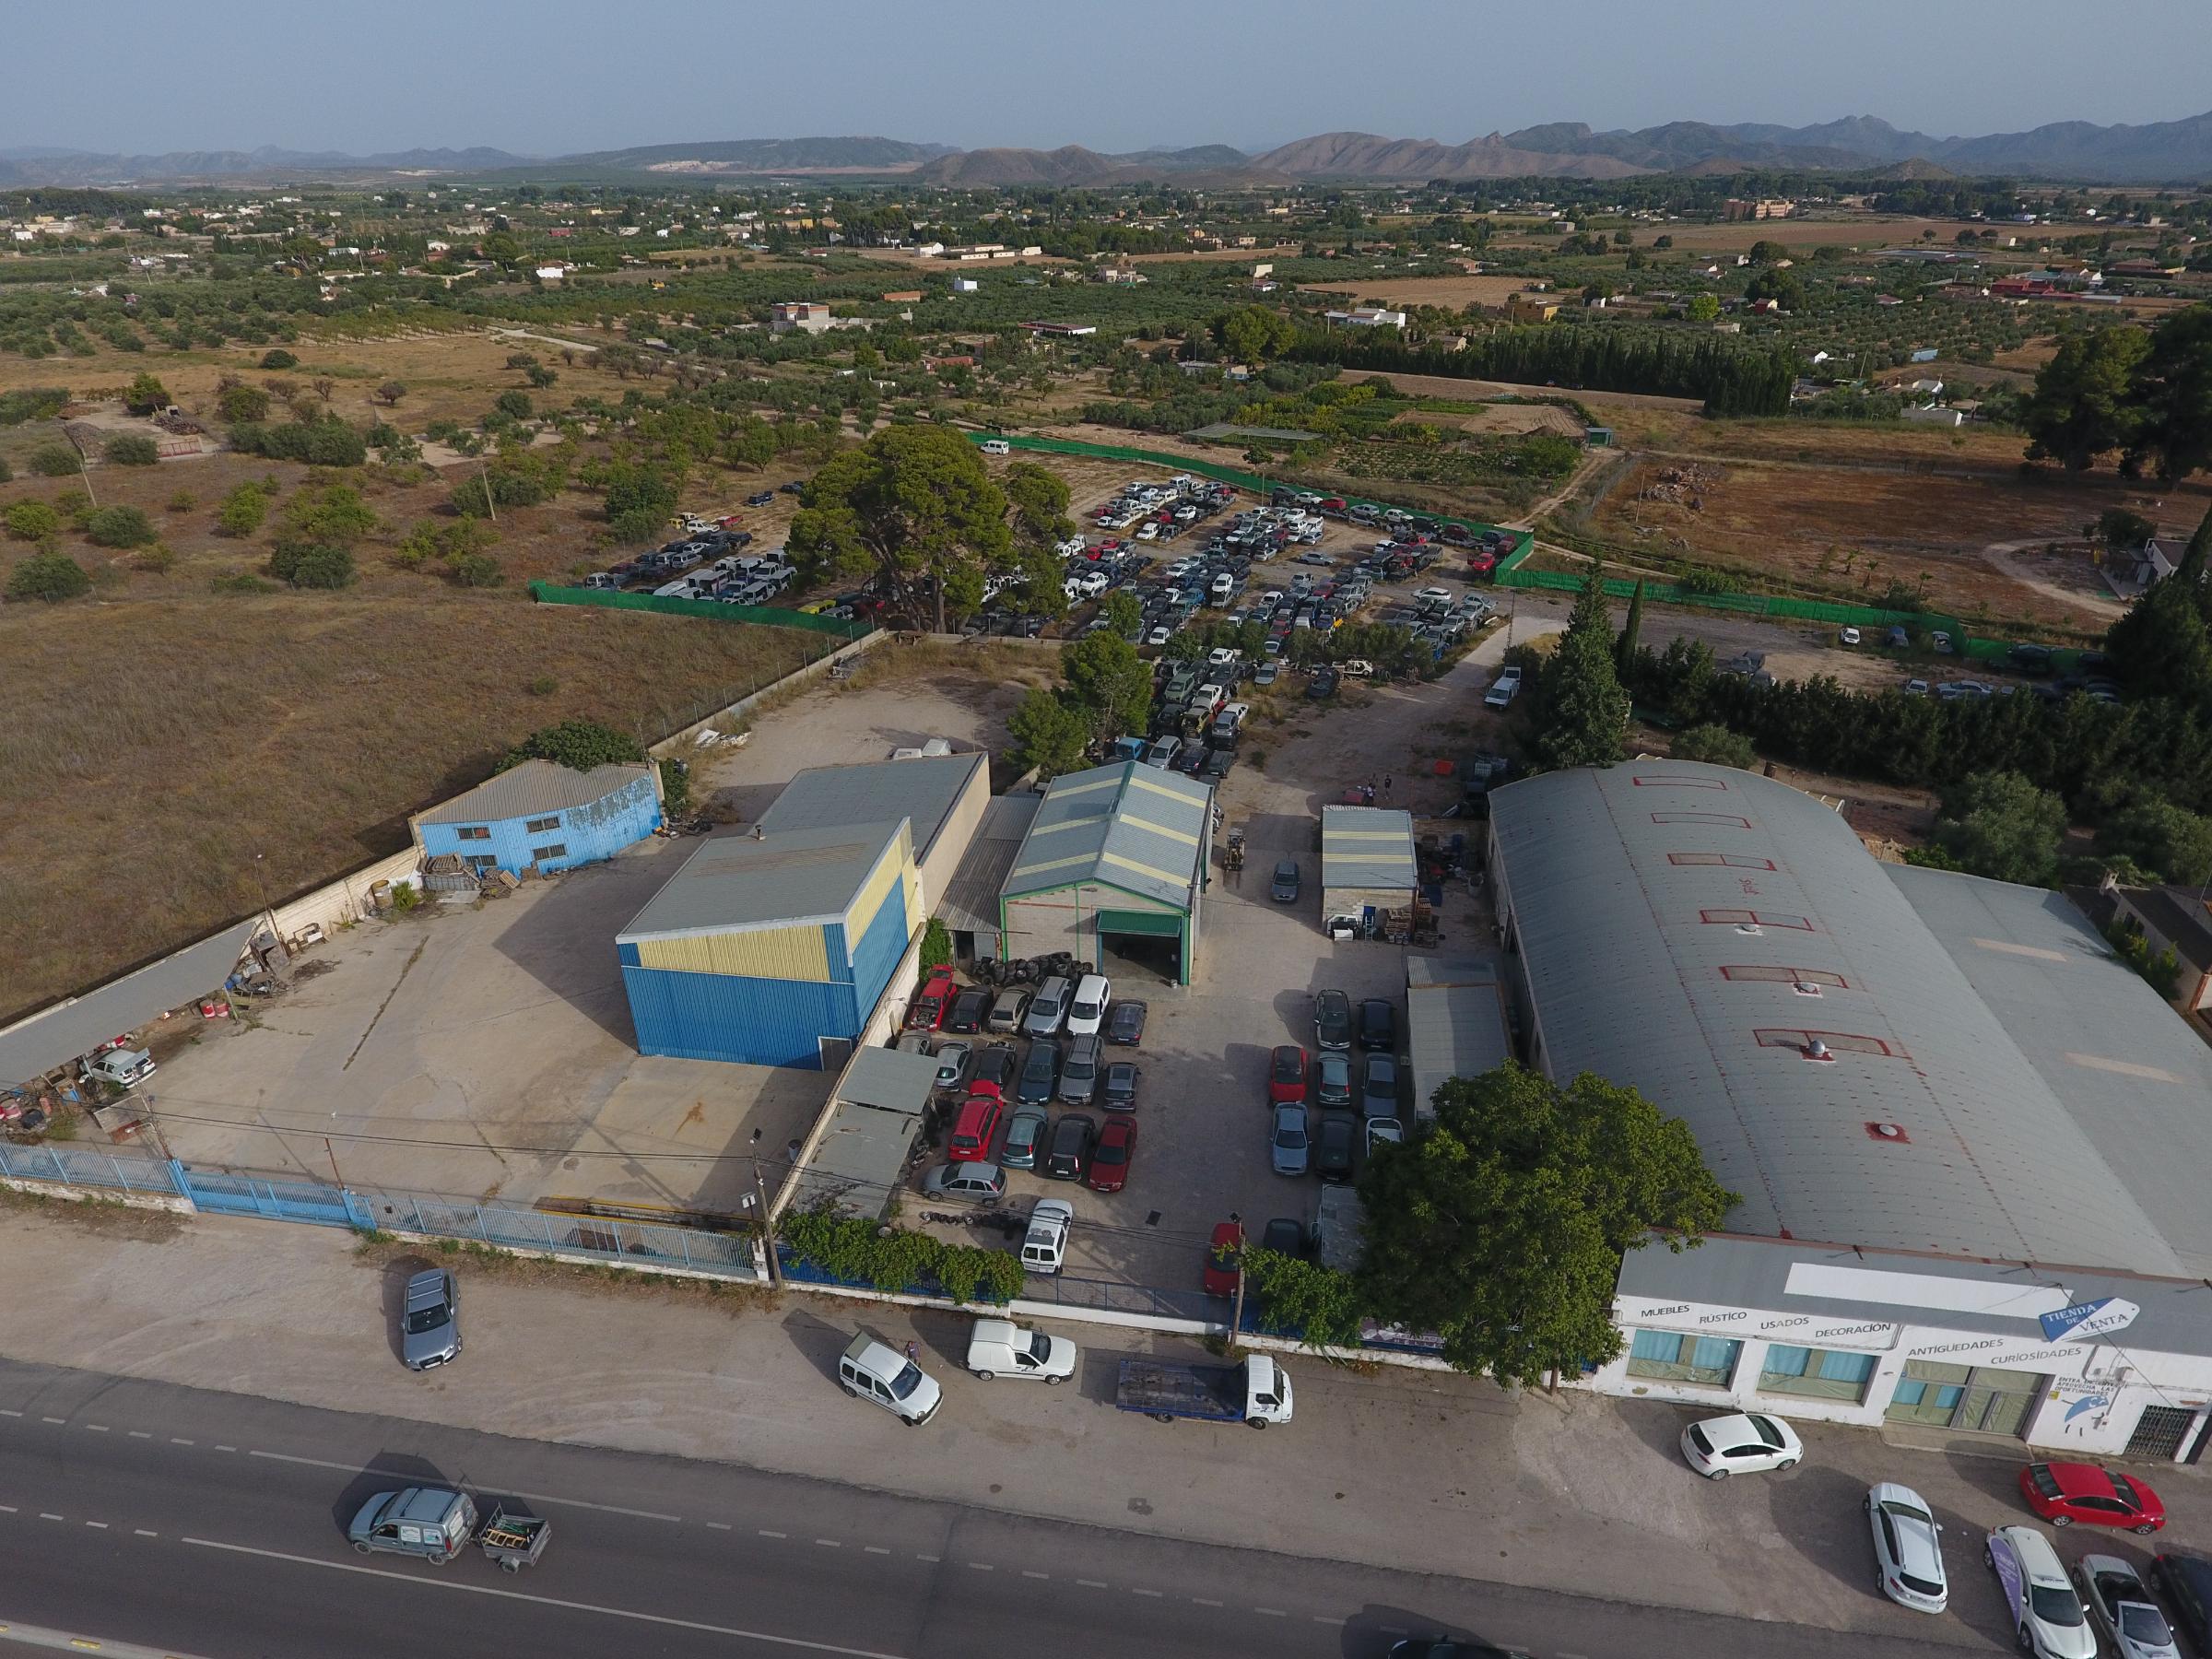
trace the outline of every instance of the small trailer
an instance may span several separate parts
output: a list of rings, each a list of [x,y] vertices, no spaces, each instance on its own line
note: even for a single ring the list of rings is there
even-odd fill
[[[511,1512],[502,1505],[497,1505],[476,1538],[485,1554],[507,1572],[518,1571],[524,1566],[535,1565],[549,1541],[551,1528],[549,1520],[524,1512]]]

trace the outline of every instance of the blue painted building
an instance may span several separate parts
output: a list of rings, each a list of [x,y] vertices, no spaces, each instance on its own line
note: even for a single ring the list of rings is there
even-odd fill
[[[497,868],[519,876],[533,866],[547,874],[610,858],[626,847],[652,834],[663,820],[656,770],[651,763],[612,763],[580,772],[545,759],[533,758],[417,818],[416,836],[425,856],[456,855],[479,877]]]
[[[856,1041],[910,942],[924,923],[909,821],[770,832],[761,828],[708,841],[677,870],[616,939],[640,1052],[683,1058],[820,1068]]]

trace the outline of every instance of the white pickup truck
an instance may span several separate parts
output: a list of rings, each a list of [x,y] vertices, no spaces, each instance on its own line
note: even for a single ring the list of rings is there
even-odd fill
[[[1502,669],[1485,695],[1485,705],[1492,709],[1502,710],[1509,708],[1521,688],[1523,671],[1517,666],[1507,666]]]

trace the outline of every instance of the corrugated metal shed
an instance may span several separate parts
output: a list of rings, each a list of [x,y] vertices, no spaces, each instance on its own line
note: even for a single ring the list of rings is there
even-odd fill
[[[978,753],[815,768],[797,773],[759,818],[759,824],[771,835],[789,830],[823,830],[911,819],[917,861],[927,861],[957,803],[980,770],[988,768],[988,755]]]
[[[653,937],[841,919],[880,863],[886,848],[901,833],[901,822],[764,834],[758,830],[710,839],[665,882],[617,938],[624,943]]]
[[[1532,1058],[1557,1079],[1588,1070],[1637,1088],[1689,1124],[1717,1177],[1742,1196],[1728,1230],[1945,1253],[2181,1271],[2181,1257],[1884,866],[1872,859],[1841,817],[1788,786],[1739,771],[1683,762],[1644,761],[1545,774],[1492,794],[1492,871],[1526,978]],[[2094,1123],[2112,1098],[2109,1073],[2083,1067],[2068,1098]],[[1902,1137],[1877,1135],[1875,1124],[1900,1124]]]
[[[870,1046],[854,1054],[837,1089],[837,1099],[842,1102],[917,1117],[926,1111],[934,1090],[938,1062],[930,1056]]]
[[[1480,1077],[1513,1056],[1500,977],[1494,963],[1474,959],[1411,957],[1407,959],[1407,1053],[1417,1116],[1430,1116],[1435,1090],[1453,1077]]]
[[[612,763],[580,772],[548,760],[533,758],[421,814],[417,821],[426,824],[474,824],[559,812],[597,801],[651,775],[651,763]]]
[[[258,923],[241,923],[85,994],[29,1016],[0,1032],[0,1084],[27,1083],[171,1010],[218,990],[238,964]]]
[[[1323,886],[1325,892],[1384,892],[1410,896],[1418,882],[1412,821],[1409,811],[1333,805],[1322,807],[1323,852]]]
[[[976,834],[935,909],[948,929],[996,935],[1000,925],[999,895],[1040,806],[1042,796],[1028,794],[994,798],[986,806]]]
[[[790,1208],[801,1210],[825,1206],[836,1213],[872,1218],[881,1215],[900,1180],[921,1122],[918,1117],[841,1101],[831,1107],[829,1122],[812,1159],[793,1182]]]
[[[1001,891],[1004,898],[1054,890],[1091,880],[1109,884],[1168,905],[1188,907],[1196,885],[1211,806],[1211,789],[1167,771],[1130,761],[1057,777],[1049,784]]]

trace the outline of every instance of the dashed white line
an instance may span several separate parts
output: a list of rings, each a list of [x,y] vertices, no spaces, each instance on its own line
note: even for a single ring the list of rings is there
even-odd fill
[[[818,1547],[836,1548],[842,1547],[842,1542],[833,1539],[817,1537],[813,1542]]]
[[[1138,1587],[1131,1589],[1130,1593],[1135,1595],[1151,1598],[1163,1598],[1165,1593],[1158,1590]]]
[[[39,1518],[55,1522],[62,1522],[65,1518],[59,1514],[48,1512],[41,1512]]]
[[[994,1565],[991,1563],[974,1561],[971,1561],[966,1564],[972,1570],[985,1571],[991,1571],[995,1570]]]
[[[145,1537],[159,1537],[159,1534],[156,1531],[146,1529],[134,1529],[135,1535]]]
[[[772,1538],[782,1539],[788,1536],[787,1533],[768,1529],[758,1529],[758,1535]]]
[[[937,1556],[917,1553],[915,1559],[924,1562],[934,1564],[941,1562],[941,1558]]]
[[[177,1437],[171,1437],[171,1443],[184,1446],[193,1446],[196,1444],[196,1441]]]
[[[41,1418],[44,1423],[56,1425],[65,1424],[67,1419],[58,1417],[47,1416]]]
[[[84,1425],[88,1431],[98,1432],[110,1432],[109,1425],[100,1424],[88,1424]]]
[[[1218,1608],[1224,1606],[1223,1602],[1216,1599],[1198,1597],[1193,1597],[1192,1599],[1195,1605]]]
[[[1577,1653],[1571,1653],[1563,1652],[1558,1656],[1558,1659],[1587,1659],[1587,1656]]]
[[[1274,1617],[1288,1617],[1286,1610],[1265,1606],[1254,1606],[1252,1610],[1256,1614]]]
[[[1030,1570],[1023,1570],[1022,1574],[1023,1578],[1037,1580],[1049,1580],[1051,1575],[1046,1572]]]
[[[150,1439],[154,1437],[147,1431],[136,1430],[128,1431],[129,1438]]]
[[[214,1449],[219,1452],[229,1453],[234,1453],[239,1449],[235,1446],[218,1443]]]
[[[1340,1627],[1344,1626],[1347,1622],[1344,1618],[1326,1616],[1312,1616],[1312,1621],[1328,1626]]]
[[[9,1505],[0,1505],[0,1512],[12,1513],[19,1512],[15,1506]]]
[[[865,1547],[865,1552],[873,1555],[889,1556],[893,1551],[885,1547]]]
[[[1086,1579],[1079,1579],[1075,1582],[1081,1587],[1100,1588],[1110,1587],[1106,1581],[1096,1581]]]
[[[0,1416],[15,1418],[22,1418],[25,1414],[19,1410],[0,1408]]]
[[[710,1521],[705,1524],[710,1529],[728,1531],[733,1529],[731,1524]]]
[[[109,1529],[109,1524],[103,1522],[88,1521],[84,1524],[88,1528],[101,1530]]]

